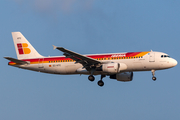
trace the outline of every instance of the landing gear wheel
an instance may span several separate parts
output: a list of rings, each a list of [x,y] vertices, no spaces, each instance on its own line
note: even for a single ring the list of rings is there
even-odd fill
[[[97,84],[102,87],[103,85],[104,87],[104,82],[101,80],[99,80]]]
[[[156,77],[152,77],[153,80],[156,81]]]
[[[88,79],[91,81],[94,81],[95,79],[96,78],[92,75],[89,75]]]
[[[156,81],[155,72],[155,70],[151,70],[153,78],[152,76],[152,80]]]

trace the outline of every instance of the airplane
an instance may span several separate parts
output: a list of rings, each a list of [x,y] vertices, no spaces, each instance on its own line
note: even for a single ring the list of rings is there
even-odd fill
[[[121,81],[125,82],[132,81],[133,77],[133,72],[138,71],[152,71],[152,78],[154,81],[156,80],[155,73],[156,70],[161,70],[171,68],[177,65],[179,63],[175,59],[171,58],[168,54],[161,52],[150,51],[138,52],[113,53],[101,54],[96,54],[82,55],[78,53],[69,50],[62,47],[57,47],[53,45],[54,49],[60,50],[64,56],[45,57],[39,54],[34,48],[22,34],[21,32],[12,32],[12,35],[14,43],[17,56],[17,59],[9,57],[3,57],[8,60],[9,60],[8,65],[24,69],[40,72],[54,74],[66,75],[73,74],[80,74],[89,75],[88,78],[90,81],[94,81],[95,79],[94,75],[101,75],[100,79],[97,84],[102,87],[104,83],[102,79],[107,76],[111,79],[116,79],[117,81]]]

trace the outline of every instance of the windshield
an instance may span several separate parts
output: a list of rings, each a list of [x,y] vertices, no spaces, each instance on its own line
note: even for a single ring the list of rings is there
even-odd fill
[[[170,56],[168,55],[161,55],[161,58],[170,58]]]

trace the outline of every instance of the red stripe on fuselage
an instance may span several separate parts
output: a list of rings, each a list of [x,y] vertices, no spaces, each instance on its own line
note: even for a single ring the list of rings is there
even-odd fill
[[[116,56],[120,57],[120,56],[124,57],[132,57],[137,55],[142,52],[129,52],[127,53],[122,53],[108,54],[104,54],[100,55],[102,54],[96,55],[84,55],[86,56],[94,59],[101,58],[111,58],[112,56]],[[67,58],[63,56],[64,57],[54,57],[42,58],[28,59],[23,59],[23,61],[36,62],[48,61],[52,61],[67,60],[73,60],[71,58]],[[9,62],[12,63],[14,62]],[[119,56],[117,55],[121,55]]]
[[[135,56],[140,53],[142,52],[128,52],[130,53],[126,53],[126,57],[131,57]]]

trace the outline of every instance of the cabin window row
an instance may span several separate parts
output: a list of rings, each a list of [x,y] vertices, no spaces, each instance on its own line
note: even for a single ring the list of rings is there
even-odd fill
[[[74,62],[74,60],[59,60],[57,61],[49,61],[49,63],[53,63],[60,62]]]
[[[137,56],[135,57],[123,57],[111,58],[98,58],[95,60],[110,60],[123,59],[131,59],[140,58],[144,58],[141,56]]]
[[[123,59],[131,59],[140,58],[144,58],[142,56],[138,56],[136,57],[125,57],[111,58],[98,58],[95,60],[110,60]],[[57,61],[49,61],[49,63],[53,63],[62,62],[76,62],[73,60],[59,60]]]

